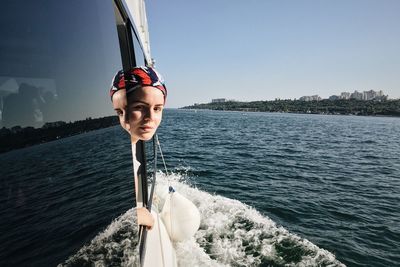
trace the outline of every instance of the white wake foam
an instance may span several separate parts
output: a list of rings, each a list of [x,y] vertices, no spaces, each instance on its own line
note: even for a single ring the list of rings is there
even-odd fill
[[[192,239],[182,242],[175,243],[176,252],[179,266],[345,266],[336,260],[333,254],[294,234],[290,233],[282,227],[278,226],[270,219],[262,215],[254,209],[238,201],[209,193],[199,190],[187,184],[182,175],[172,174],[167,176],[160,172],[157,176],[156,198],[154,203],[160,211],[168,193],[168,186],[172,185],[178,192],[189,199],[199,208],[202,218],[200,228]],[[133,208],[119,217],[87,245],[82,248],[74,255],[69,258],[62,266],[90,265],[101,266],[137,266],[138,255],[136,215]]]

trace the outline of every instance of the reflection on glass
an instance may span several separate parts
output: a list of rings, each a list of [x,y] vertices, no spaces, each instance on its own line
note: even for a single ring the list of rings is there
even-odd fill
[[[132,207],[132,188],[131,169],[120,167],[125,164],[122,159],[130,159],[130,150],[124,142],[126,134],[118,128],[107,128],[105,135],[98,135],[93,129],[105,128],[118,123],[105,91],[110,85],[112,76],[121,66],[121,60],[112,1],[93,0],[89,1],[42,1],[6,1],[0,10],[0,208],[1,237],[0,266],[55,266],[70,257],[119,215]]]

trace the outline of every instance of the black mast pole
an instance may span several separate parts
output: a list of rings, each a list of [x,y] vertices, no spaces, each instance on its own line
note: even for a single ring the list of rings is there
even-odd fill
[[[116,20],[116,23],[119,41],[123,68],[125,80],[125,84],[127,89],[132,86],[128,78],[129,77],[128,72],[137,65],[136,62],[134,46],[132,36],[133,27],[128,15],[125,10],[121,0],[113,0]],[[141,195],[143,206],[146,207],[150,211],[151,207],[148,207],[148,188],[146,168],[145,146],[144,141],[139,140],[136,146],[136,156],[141,165],[139,170],[138,179],[140,185],[141,183],[141,188],[138,188],[139,199]],[[146,227],[140,226],[139,231],[139,253],[140,265],[142,266],[144,261],[147,232]]]

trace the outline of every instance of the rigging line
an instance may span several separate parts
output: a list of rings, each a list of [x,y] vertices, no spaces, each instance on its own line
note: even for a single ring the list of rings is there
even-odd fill
[[[158,136],[156,133],[153,138],[153,141],[156,141],[158,146],[165,170],[167,177],[169,190],[171,190],[170,181],[168,177],[168,172],[166,164],[164,157],[159,140]],[[165,266],[165,262],[163,249],[163,245],[160,239],[160,243],[162,254],[162,258],[163,266]],[[170,215],[170,219],[171,231],[172,233],[172,218]],[[161,224],[159,215],[158,218],[157,216],[159,225]],[[154,169],[156,170],[156,159],[155,161],[155,165]],[[168,196],[166,197],[171,197],[168,193]],[[155,145],[155,142],[152,143]],[[155,159],[157,158],[155,155]],[[161,237],[161,232],[160,235]],[[172,210],[171,211],[172,213]]]
[[[161,147],[159,140],[158,135],[155,135],[158,146],[160,153],[163,163],[166,175],[166,177],[168,184],[168,188],[172,187],[171,186],[171,178],[168,173],[168,169],[167,168],[166,163]]]
[[[168,177],[168,172],[165,160],[161,147],[158,136],[159,135],[155,135],[157,143],[160,153],[163,163],[166,174]]]
[[[156,181],[157,163],[157,151],[156,140],[156,136],[157,135],[153,136],[153,150],[154,162],[153,179],[152,185],[148,202],[148,207],[149,211],[151,211],[151,207],[153,198]]]
[[[173,208],[172,199],[172,193],[175,192],[175,191],[171,185],[170,177],[168,176],[168,172],[166,164],[164,157],[159,140],[158,135],[155,135],[155,139],[157,142],[158,147],[160,152],[161,158],[162,158],[165,170],[168,183],[168,188],[169,194],[168,192],[167,198],[170,198],[170,214],[171,212],[169,219],[170,223],[171,233],[173,233],[173,227],[174,225],[172,219],[172,213],[173,211],[172,206]]]

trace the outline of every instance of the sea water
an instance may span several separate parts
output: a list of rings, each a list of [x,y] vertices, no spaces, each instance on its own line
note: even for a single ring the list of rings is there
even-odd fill
[[[158,172],[157,195],[162,196],[170,184],[196,204],[202,215],[201,227],[192,239],[175,244],[180,266],[395,266],[399,264],[400,230],[400,212],[398,208],[400,197],[400,118],[341,116],[306,115],[294,114],[167,110],[158,134],[170,173]],[[2,180],[1,253],[2,266],[47,266],[51,265],[70,266],[134,266],[137,261],[137,229],[135,221],[133,186],[129,139],[119,127],[113,127],[0,155]],[[158,200],[162,206],[163,200],[160,196]]]

